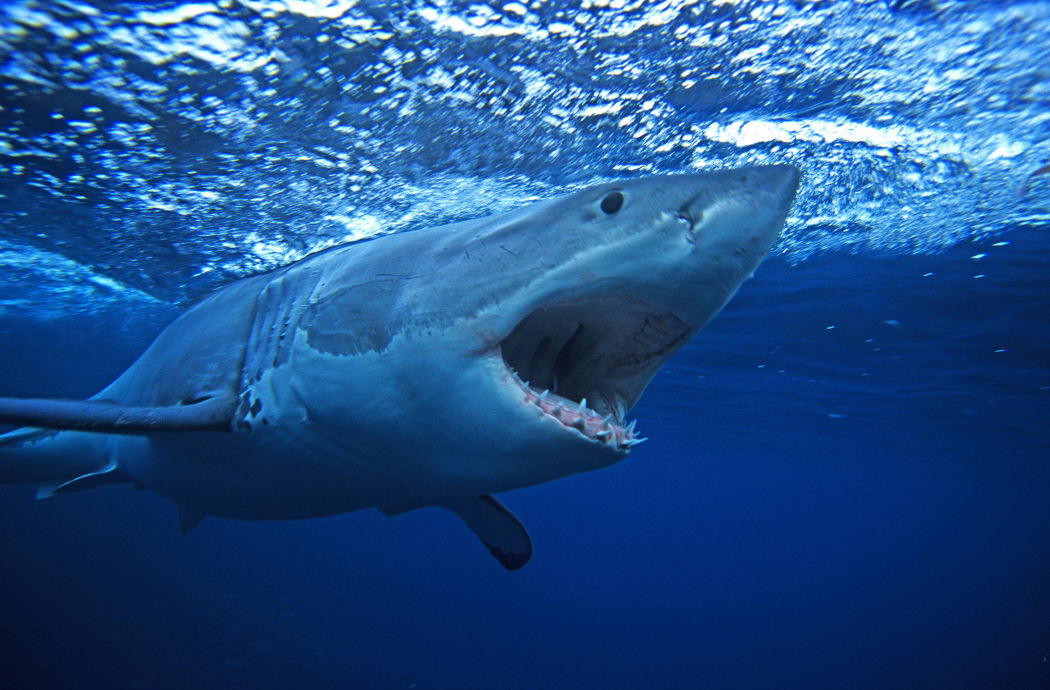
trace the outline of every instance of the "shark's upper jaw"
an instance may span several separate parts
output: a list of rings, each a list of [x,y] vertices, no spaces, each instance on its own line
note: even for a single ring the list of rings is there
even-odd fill
[[[649,380],[670,354],[691,335],[691,329],[671,312],[648,303],[633,295],[615,293],[570,299],[542,306],[531,312],[500,343],[500,353],[522,395],[523,403],[556,420],[576,435],[622,454],[645,439],[635,433],[634,424],[625,424],[625,413],[633,407]]]

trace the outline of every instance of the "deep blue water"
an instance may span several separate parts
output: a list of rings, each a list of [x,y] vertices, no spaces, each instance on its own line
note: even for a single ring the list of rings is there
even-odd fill
[[[435,509],[392,518],[370,511],[311,521],[250,523],[208,518],[189,535],[179,535],[174,506],[154,495],[117,486],[35,502],[32,487],[0,486],[0,677],[7,688],[114,688],[1044,688],[1050,676],[1050,175],[1028,176],[1050,161],[1050,4],[932,2],[559,5],[245,3],[21,3],[0,7],[0,395],[90,396],[121,372],[186,303],[237,276],[275,266],[332,243],[506,208],[599,178],[770,161],[793,161],[806,175],[783,240],[723,313],[663,368],[634,412],[649,441],[615,467],[504,495],[533,536],[534,559],[518,573],[503,572],[454,517]]]
[[[1000,687],[1039,688],[1050,682],[1050,431],[1047,426],[1050,265],[1046,235],[1030,230],[984,258],[985,279],[973,279],[973,245],[933,257],[826,255],[795,267],[773,259],[703,334],[672,359],[636,410],[651,440],[618,466],[504,496],[530,529],[536,546],[533,561],[519,573],[502,572],[453,517],[433,509],[391,519],[369,512],[301,522],[251,524],[210,518],[188,536],[178,535],[174,507],[158,497],[115,487],[34,503],[29,489],[5,487],[1,493],[4,588],[0,600],[6,674],[35,680],[24,687],[186,687],[201,683],[233,687],[733,687]],[[93,317],[45,330],[10,324],[3,329],[9,372],[4,393],[90,392],[121,371],[157,328],[130,329],[115,318]]]

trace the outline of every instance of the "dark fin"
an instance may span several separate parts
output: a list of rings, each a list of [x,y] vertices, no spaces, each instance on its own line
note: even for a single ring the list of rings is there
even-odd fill
[[[186,534],[199,525],[205,516],[204,513],[194,508],[181,504],[178,508],[179,529],[181,534]]]
[[[100,469],[80,476],[60,484],[52,486],[41,486],[36,493],[36,499],[46,499],[58,494],[85,490],[108,484],[129,482],[128,478],[118,470],[116,460],[111,460],[107,465]]]
[[[72,430],[116,434],[144,434],[167,431],[230,431],[236,400],[233,396],[219,395],[188,404],[164,407],[139,407],[99,400],[76,400],[0,398],[0,423],[40,428]]]
[[[508,570],[517,570],[526,564],[531,557],[532,548],[528,532],[515,516],[496,499],[489,495],[484,495],[479,497],[464,499],[442,505],[454,513],[476,534],[494,557]]]

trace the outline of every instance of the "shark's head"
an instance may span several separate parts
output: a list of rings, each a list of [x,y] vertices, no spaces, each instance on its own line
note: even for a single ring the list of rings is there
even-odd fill
[[[387,237],[319,258],[323,277],[300,324],[303,337],[294,360],[294,387],[309,417],[336,429],[353,453],[372,452],[386,466],[396,455],[416,464],[400,472],[420,477],[420,496],[452,484],[481,493],[526,485],[616,462],[640,439],[624,420],[661,364],[719,311],[764,258],[780,232],[800,181],[796,167],[779,165],[609,182],[499,216]]]
[[[649,177],[601,184],[527,209],[479,232],[471,241],[479,252],[496,244],[510,259],[518,255],[526,268],[515,291],[500,282],[495,288],[503,293],[476,321],[486,347],[498,354],[508,374],[498,381],[520,402],[523,416],[553,421],[549,430],[621,455],[639,440],[624,418],[662,364],[721,309],[764,258],[780,232],[800,181],[799,171],[792,166],[776,165],[683,175]]]

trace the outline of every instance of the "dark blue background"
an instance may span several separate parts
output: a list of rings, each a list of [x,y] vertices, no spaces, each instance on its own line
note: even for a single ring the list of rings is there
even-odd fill
[[[795,265],[771,258],[724,312],[660,373],[636,410],[640,428],[651,440],[618,466],[504,496],[534,537],[535,557],[521,572],[505,573],[452,515],[425,509],[390,520],[372,511],[304,522],[245,523],[209,518],[187,536],[178,535],[174,506],[151,494],[111,487],[34,503],[30,487],[0,488],[0,667],[9,687],[672,688],[1050,688],[1050,354],[1050,244],[1045,231],[1016,231],[1007,247],[965,242],[940,257],[830,253]],[[52,323],[0,320],[5,369],[0,394],[88,395],[117,375],[172,315],[166,308],[129,315],[116,306],[95,315]]]

